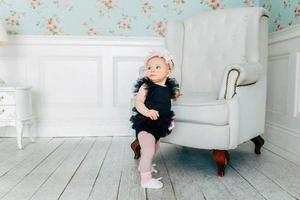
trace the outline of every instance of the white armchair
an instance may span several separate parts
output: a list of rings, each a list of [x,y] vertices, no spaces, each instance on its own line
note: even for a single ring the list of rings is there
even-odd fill
[[[262,8],[248,7],[205,12],[181,22],[167,22],[166,47],[175,57],[175,67],[174,76],[180,83],[184,95],[174,102],[173,106],[176,116],[176,124],[171,134],[163,139],[164,142],[190,147],[213,150],[213,157],[217,164],[219,176],[224,176],[226,166],[229,162],[229,154],[227,150],[234,149],[240,144],[251,139],[255,145],[255,153],[259,154],[264,141],[259,135],[264,132],[265,118],[266,90],[267,47],[268,35],[268,18],[266,10]]]

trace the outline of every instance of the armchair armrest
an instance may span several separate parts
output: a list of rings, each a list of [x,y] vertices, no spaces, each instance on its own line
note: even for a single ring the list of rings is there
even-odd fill
[[[241,86],[245,86],[255,84],[260,78],[262,73],[262,69],[263,69],[260,63],[256,62],[255,62],[250,63],[236,64],[231,64],[226,67],[225,66],[224,73],[222,83],[221,82],[221,87],[219,93],[219,99],[229,99],[233,97],[236,93],[236,87]]]

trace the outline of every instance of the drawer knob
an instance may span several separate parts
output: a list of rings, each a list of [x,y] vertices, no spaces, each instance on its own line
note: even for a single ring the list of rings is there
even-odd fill
[[[4,99],[4,96],[1,96],[0,99],[0,101]]]
[[[5,111],[5,109],[2,109],[0,113],[1,114],[3,114]]]

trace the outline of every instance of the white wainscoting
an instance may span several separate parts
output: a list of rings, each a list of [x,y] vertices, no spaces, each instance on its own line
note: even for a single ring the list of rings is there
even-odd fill
[[[300,25],[295,25],[281,31],[270,34],[269,41],[268,77],[267,109],[266,114],[266,133],[264,136],[267,142],[266,147],[275,152],[291,160],[300,164]]]
[[[138,68],[143,65],[144,57],[153,49],[164,46],[164,40],[160,38],[104,37],[44,36],[17,36],[10,38],[10,45],[0,49],[0,77],[10,85],[29,85],[33,87],[33,110],[36,118],[37,136],[41,137],[52,136],[116,136],[133,134],[129,121],[130,114],[130,100],[132,96],[132,87],[138,76]],[[0,136],[15,136],[15,132],[12,128],[1,129]]]

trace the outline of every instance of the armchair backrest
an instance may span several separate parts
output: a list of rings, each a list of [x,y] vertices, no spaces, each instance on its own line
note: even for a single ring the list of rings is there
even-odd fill
[[[265,9],[258,7],[250,7],[246,8],[242,8],[226,9],[215,11],[204,12],[196,16],[189,18],[182,22],[167,22],[166,47],[174,55],[175,67],[173,75],[180,81],[182,89],[185,93],[196,92],[208,92],[213,93],[217,98],[220,87],[224,69],[227,65],[235,63],[256,62],[260,62],[266,68],[267,55],[266,41],[260,41],[268,37],[261,37],[268,34],[267,21],[263,19],[267,12]]]

